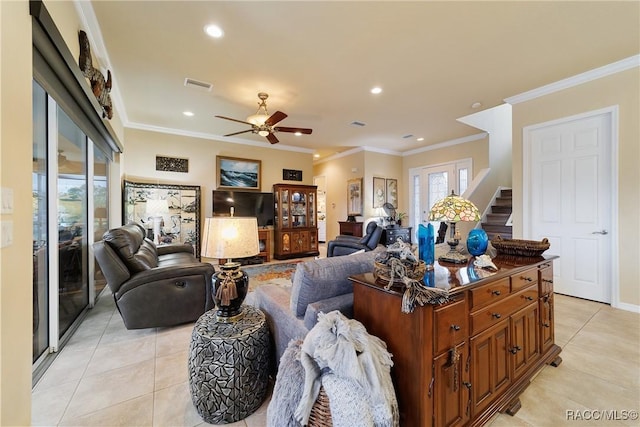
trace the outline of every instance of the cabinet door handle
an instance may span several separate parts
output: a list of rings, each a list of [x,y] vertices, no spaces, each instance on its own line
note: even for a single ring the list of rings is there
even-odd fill
[[[549,328],[550,326],[550,324],[548,323],[543,323],[543,325],[544,327]]]
[[[494,319],[499,319],[501,318],[501,314],[499,313],[492,313],[492,317],[496,318]]]
[[[428,393],[428,397],[430,398],[432,394],[433,385],[434,383],[435,377],[432,376],[432,378],[429,385]]]
[[[533,297],[529,296],[525,296],[525,299],[529,301],[532,301],[533,299]]]
[[[552,284],[553,282],[553,280],[547,279],[542,279],[543,282]]]
[[[530,282],[534,279],[529,278],[531,277],[521,276],[521,280],[529,282]]]
[[[495,290],[491,291],[492,294],[496,296],[497,296],[501,295],[501,291],[499,290]]]
[[[509,350],[513,354],[515,354],[522,349],[520,346],[516,346]]]
[[[452,324],[451,326],[451,330],[452,328],[454,331],[458,331],[462,328],[458,325]]]
[[[463,384],[466,388],[467,386],[467,389],[471,390],[472,386],[472,384],[466,381],[463,381]]]

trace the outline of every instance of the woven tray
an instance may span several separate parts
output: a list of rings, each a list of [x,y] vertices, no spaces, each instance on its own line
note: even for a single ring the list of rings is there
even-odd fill
[[[491,242],[492,246],[497,250],[498,254],[532,257],[536,257],[541,256],[543,252],[547,250],[551,245],[546,237],[541,241],[510,239],[504,239],[498,234]]]
[[[407,277],[417,280],[422,280],[426,270],[426,263],[421,260],[419,262],[414,264],[404,263],[407,275]],[[389,266],[376,260],[374,263],[374,276],[376,280],[386,285],[389,283],[391,275]],[[394,276],[392,285],[404,285],[402,278]]]

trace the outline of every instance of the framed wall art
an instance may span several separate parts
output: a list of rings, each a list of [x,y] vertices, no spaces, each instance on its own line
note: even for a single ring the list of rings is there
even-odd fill
[[[384,204],[386,200],[386,194],[385,179],[383,178],[373,177],[373,208],[381,208]]]
[[[163,214],[163,224],[161,231],[160,243],[188,243],[195,247],[195,256],[200,258],[200,223],[201,201],[200,186],[139,183],[125,180],[123,195],[123,223],[136,222],[140,223],[150,231],[153,226],[153,221],[147,212],[147,201],[156,200],[166,200],[168,205],[168,213]]]
[[[158,171],[177,172],[188,173],[188,158],[179,158],[160,156],[156,155],[156,170]]]
[[[362,178],[348,180],[347,191],[347,216],[357,216],[362,215],[363,211],[362,194]]]
[[[386,179],[386,202],[392,204],[397,210],[398,204],[398,188],[397,179]]]
[[[260,191],[261,187],[261,160],[246,159],[231,157],[216,156],[217,168],[216,166],[217,176],[217,189],[239,189],[247,191]]]

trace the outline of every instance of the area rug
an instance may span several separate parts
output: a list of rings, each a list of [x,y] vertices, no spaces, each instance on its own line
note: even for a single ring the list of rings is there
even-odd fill
[[[258,287],[265,284],[273,284],[285,288],[291,287],[291,279],[297,265],[300,261],[295,261],[291,262],[245,266],[241,269],[246,272],[249,277],[249,292],[253,291]]]

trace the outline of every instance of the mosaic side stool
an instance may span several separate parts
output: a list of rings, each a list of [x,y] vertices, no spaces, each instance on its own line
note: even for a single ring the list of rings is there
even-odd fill
[[[207,311],[197,321],[192,332],[188,362],[190,391],[193,404],[204,421],[213,424],[231,423],[244,419],[260,407],[266,395],[271,354],[269,332],[264,314],[254,306],[244,305],[243,309],[244,317],[232,323],[219,322],[216,317],[216,309]]]

